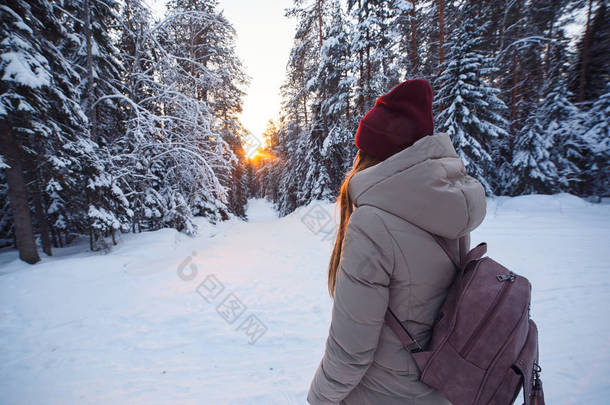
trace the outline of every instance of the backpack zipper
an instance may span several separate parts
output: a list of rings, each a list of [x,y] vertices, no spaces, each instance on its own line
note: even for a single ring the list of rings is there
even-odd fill
[[[496,311],[507,294],[510,285],[514,282],[516,275],[512,272],[507,275],[503,275],[502,280],[499,274],[497,277],[500,282],[511,280],[507,283],[504,283],[487,312],[478,324],[469,338],[460,351],[461,357],[466,357],[471,351],[480,334],[484,329],[489,319]]]

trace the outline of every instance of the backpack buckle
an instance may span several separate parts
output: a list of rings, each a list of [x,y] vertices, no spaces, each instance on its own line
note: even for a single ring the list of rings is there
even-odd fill
[[[413,342],[407,345],[404,345],[404,346],[409,352],[414,353],[420,352],[424,350],[423,349],[416,340],[413,340]]]
[[[508,273],[510,274],[500,274],[496,276],[496,277],[499,282],[507,281],[514,282],[517,275],[512,272]]]

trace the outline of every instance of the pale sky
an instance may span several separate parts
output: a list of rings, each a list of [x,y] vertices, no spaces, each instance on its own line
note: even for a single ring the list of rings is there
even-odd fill
[[[284,9],[292,5],[292,0],[219,0],[219,10],[224,10],[224,14],[231,23],[237,32],[236,51],[251,79],[250,85],[246,90],[247,94],[244,100],[244,106],[241,120],[244,126],[256,136],[260,137],[269,119],[277,119],[281,102],[279,92],[285,73],[286,64],[288,60],[295,28],[295,20],[284,17]],[[159,17],[164,13],[166,0],[145,0]]]

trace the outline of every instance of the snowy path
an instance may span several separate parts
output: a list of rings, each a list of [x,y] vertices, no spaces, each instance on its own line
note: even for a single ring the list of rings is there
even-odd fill
[[[84,245],[58,250],[56,256],[31,267],[18,262],[15,252],[0,253],[0,404],[232,404],[303,404],[311,377],[321,357],[328,328],[331,303],[325,288],[325,271],[332,243],[309,231],[301,219],[311,205],[279,220],[267,202],[252,199],[249,204],[250,222],[231,220],[212,227],[201,220],[199,237],[189,238],[169,229],[137,235],[128,235],[107,254],[89,253]],[[489,201],[486,221],[472,236],[473,245],[486,239],[491,257],[529,277],[534,285],[532,314],[540,325],[542,374],[549,405],[610,403],[610,282],[607,277],[610,270],[610,205],[592,205],[569,195],[504,198]],[[237,303],[237,312],[226,312],[228,302]],[[231,324],[222,317],[234,314],[240,314]],[[315,205],[332,213],[331,204]]]

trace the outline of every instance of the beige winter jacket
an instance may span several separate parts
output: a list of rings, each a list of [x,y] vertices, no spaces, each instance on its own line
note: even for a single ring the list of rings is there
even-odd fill
[[[429,342],[431,328],[455,275],[454,265],[429,233],[434,233],[446,238],[457,254],[459,237],[468,234],[483,221],[486,209],[484,190],[479,182],[466,174],[463,162],[458,156],[447,133],[439,133],[420,139],[410,147],[369,168],[355,174],[349,183],[349,192],[356,207],[347,228],[335,293],[331,323],[324,356],[313,379],[307,398],[311,405],[333,404],[356,405],[406,405],[451,404],[439,392],[418,381],[420,372],[410,353],[403,348],[394,333],[383,321],[388,305],[414,337],[425,346]],[[470,247],[463,246],[461,254]]]

